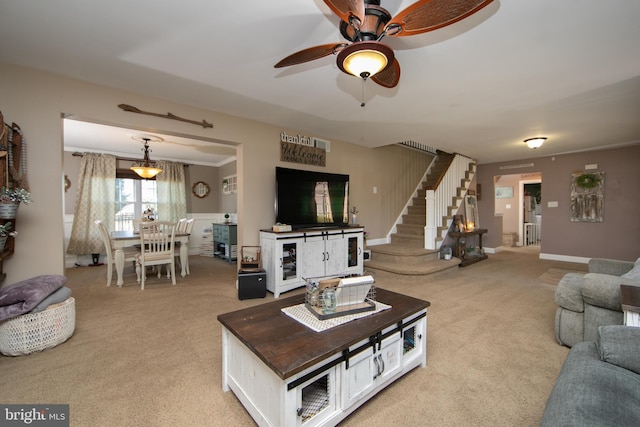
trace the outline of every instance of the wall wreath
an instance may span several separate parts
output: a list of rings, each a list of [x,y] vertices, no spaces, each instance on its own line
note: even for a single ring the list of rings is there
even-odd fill
[[[588,174],[582,174],[577,177],[575,181],[576,185],[580,187],[580,188],[589,189],[593,188],[599,185],[601,181],[601,178],[595,174],[586,173]]]

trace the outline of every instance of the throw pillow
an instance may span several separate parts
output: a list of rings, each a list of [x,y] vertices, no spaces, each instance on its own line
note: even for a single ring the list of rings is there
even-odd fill
[[[0,321],[19,316],[30,311],[38,305],[41,301],[60,288],[66,283],[66,277],[59,275],[41,275],[8,286],[0,289]]]
[[[620,276],[620,277],[635,280],[640,280],[640,258],[638,258],[635,263],[633,269],[628,272]]]
[[[640,354],[640,327],[636,327],[620,325],[609,325],[599,327],[597,340],[596,343],[601,360],[634,372],[640,374],[640,357],[637,356]]]
[[[70,288],[63,286],[51,294],[39,303],[35,308],[31,310],[31,313],[34,313],[42,311],[46,309],[51,305],[60,303],[66,301],[70,297],[72,292]]]

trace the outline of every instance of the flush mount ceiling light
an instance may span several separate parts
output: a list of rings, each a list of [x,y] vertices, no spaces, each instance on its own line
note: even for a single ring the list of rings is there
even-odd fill
[[[536,138],[531,138],[524,140],[524,143],[531,149],[535,149],[541,147],[546,140],[548,138],[544,137],[534,137]]]
[[[145,153],[142,161],[134,163],[131,168],[136,174],[145,179],[149,179],[154,177],[163,171],[156,166],[155,162],[150,161],[148,142],[152,139],[147,137],[143,137],[139,139],[143,140],[144,146],[141,150]],[[136,139],[135,137],[132,139]]]

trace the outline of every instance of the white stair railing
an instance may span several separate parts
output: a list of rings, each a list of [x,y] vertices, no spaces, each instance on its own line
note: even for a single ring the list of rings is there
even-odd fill
[[[426,199],[426,223],[424,235],[425,237],[424,245],[425,249],[434,250],[438,250],[442,240],[437,237],[445,238],[446,233],[438,237],[438,227],[442,226],[448,229],[452,220],[449,210],[450,206],[455,209],[459,208],[471,180],[476,169],[470,166],[475,162],[468,157],[456,154],[449,168],[438,186],[435,190],[427,190],[425,195]],[[461,197],[457,198],[459,188],[462,189]],[[443,218],[447,218],[447,222],[443,224]],[[467,180],[467,172],[471,173]],[[455,201],[456,205],[452,205]]]

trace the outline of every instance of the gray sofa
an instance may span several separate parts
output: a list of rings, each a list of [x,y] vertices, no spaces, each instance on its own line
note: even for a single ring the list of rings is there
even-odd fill
[[[555,299],[559,307],[556,312],[555,327],[556,338],[560,344],[570,347],[580,342],[596,340],[599,327],[605,325],[621,325],[623,321],[623,314],[620,299],[620,284],[640,286],[640,279],[620,277],[624,275],[633,275],[634,271],[640,268],[640,263],[607,259],[593,258],[589,262],[587,274],[573,273],[568,273],[561,280],[556,288]]]
[[[571,348],[563,365],[548,400],[540,425],[544,427],[551,426],[640,426],[640,328],[620,325],[610,325],[599,328],[595,342],[580,342]]]

